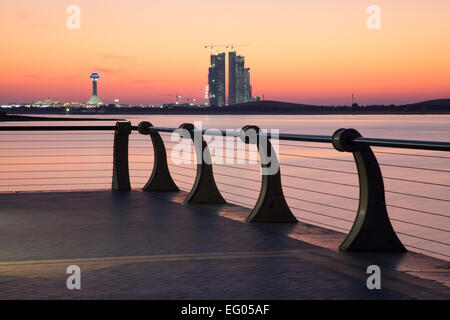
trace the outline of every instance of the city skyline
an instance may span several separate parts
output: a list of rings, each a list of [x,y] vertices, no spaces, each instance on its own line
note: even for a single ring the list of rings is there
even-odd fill
[[[239,49],[241,55],[251,57],[253,96],[264,96],[269,100],[325,105],[349,104],[352,92],[360,104],[397,104],[450,97],[450,45],[449,2],[441,0],[424,1],[376,1],[382,9],[382,26],[380,30],[369,30],[366,25],[367,16],[366,9],[372,2],[351,0],[343,3],[327,0],[316,3],[304,3],[289,1],[229,1],[223,4],[194,0],[196,6],[183,1],[172,0],[168,2],[149,3],[137,0],[113,1],[106,7],[102,1],[66,1],[44,0],[37,3],[21,0],[17,1],[5,0],[0,5],[0,45],[5,49],[2,53],[0,83],[0,103],[17,102],[32,102],[48,97],[63,101],[87,101],[91,95],[90,89],[86,84],[86,75],[94,71],[102,74],[102,101],[112,104],[115,99],[132,104],[168,103],[167,95],[176,92],[183,96],[203,101],[204,89],[207,82],[208,52],[203,46],[208,43],[245,43],[250,45]],[[71,3],[81,7],[81,29],[69,30],[65,24],[68,17],[66,10]],[[208,16],[205,12],[220,12],[220,15]]]

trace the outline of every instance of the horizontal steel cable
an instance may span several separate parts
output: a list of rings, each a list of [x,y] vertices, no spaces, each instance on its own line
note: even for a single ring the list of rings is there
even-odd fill
[[[407,193],[389,190],[386,190],[386,192],[391,193],[403,195],[416,197],[433,200],[448,202],[450,202],[450,200],[432,197],[421,195]],[[284,176],[293,178],[297,178],[302,179],[314,181],[339,185],[349,186],[354,187],[359,187],[356,185],[347,184],[341,183],[333,182],[322,180],[302,177],[290,175],[285,174]],[[95,154],[91,155],[87,154],[89,155],[48,155],[26,156],[29,157],[57,157],[62,156],[60,157],[75,156],[112,156],[110,155],[101,155]],[[150,156],[154,154],[152,154],[128,154],[131,156]],[[8,157],[15,157],[13,156],[5,156]],[[182,160],[184,159],[178,158],[176,158]],[[139,163],[137,162],[132,162],[135,163]],[[60,163],[63,164],[65,163]]]
[[[283,175],[283,176],[288,177],[301,179],[313,181],[338,185],[345,186],[354,187],[358,187],[359,189],[359,185],[350,184],[334,182],[319,179],[307,178],[303,177],[284,174]],[[390,190],[385,190],[385,192],[390,193],[409,196],[421,198],[426,199],[435,200],[439,201],[450,202],[450,200],[439,198],[432,197],[428,196],[402,192]]]
[[[404,153],[391,152],[381,151],[374,150],[373,152],[377,154],[384,154],[397,155],[406,156],[425,157],[431,158],[446,159],[450,159],[450,157],[443,156],[429,155],[420,154]]]
[[[353,223],[353,220],[349,220],[344,218],[338,217],[333,216],[321,213],[314,211],[309,210],[302,208],[303,209],[294,206],[290,206],[291,209],[299,210],[300,211],[310,213],[316,215],[324,216],[330,218],[342,221]]]
[[[450,200],[439,198],[438,198],[427,196],[415,194],[406,193],[395,191],[387,190],[384,192],[396,194],[410,196],[425,199],[433,200],[437,201],[450,202]]]
[[[300,147],[307,148],[322,149],[331,150],[335,150],[335,149],[331,147],[315,146],[300,145],[292,144],[279,143],[278,145],[281,146],[285,146]]]
[[[195,178],[195,176],[192,176],[176,172],[171,172],[171,174],[176,175],[182,176],[190,178]]]
[[[257,201],[257,198],[249,197],[246,195],[239,194],[228,191],[221,191],[221,193],[224,193],[240,197],[248,199]]]
[[[46,139],[48,140],[35,140],[31,139],[29,140],[0,140],[0,143],[9,142],[15,142],[13,143],[20,142],[20,143],[25,142],[31,143],[38,142],[109,142],[113,141],[111,139],[105,140],[94,140],[90,139],[88,140],[84,139],[82,140],[78,139],[62,140],[56,139],[52,140]]]
[[[417,154],[405,153],[389,152],[383,151],[373,150],[374,153],[387,154],[398,155],[407,156],[426,157],[436,158],[445,159],[450,159],[450,157],[442,156],[431,155]],[[281,144],[281,143],[278,145],[283,146],[301,147],[308,148],[313,148],[331,150],[336,150],[333,148],[324,147],[316,146],[299,145],[289,144]]]
[[[34,170],[14,171],[0,171],[0,173],[46,173],[65,172],[81,172],[100,171],[112,171],[112,167],[111,169],[78,169],[70,170],[72,169],[66,170]]]
[[[390,218],[390,220],[403,223],[412,225],[426,228],[431,229],[438,231],[449,233],[450,233],[450,230],[441,229],[439,228],[425,225],[412,222],[402,220],[394,218]]]
[[[396,231],[396,233],[411,237],[422,240],[429,241],[434,243],[441,244],[446,246],[450,246],[450,243],[446,243],[431,239],[429,239],[421,237],[406,233],[398,231]]]
[[[341,230],[345,232],[348,232],[348,229],[343,228],[333,225],[332,225],[325,223],[310,219],[301,217],[303,218],[300,218],[300,221],[307,221],[318,224],[318,226],[325,226]]]
[[[193,176],[191,176],[183,174],[177,172],[173,172],[174,175],[178,175],[191,178],[196,178]],[[251,191],[258,192],[260,191],[251,188],[240,186],[239,187],[239,188]],[[218,184],[226,185],[227,186],[235,187],[237,186],[228,183],[217,181]]]
[[[306,166],[287,164],[281,163],[280,166],[294,167],[308,169],[314,170],[331,172],[347,174],[356,175],[359,173],[355,172],[351,172],[339,170],[321,168]],[[385,179],[400,181],[417,183],[422,184],[424,184],[438,186],[450,187],[450,185],[423,181],[393,177],[387,176],[382,177]]]
[[[257,192],[259,193],[261,191],[258,189],[256,190],[252,188],[241,186],[238,187],[238,188],[250,191]],[[233,187],[237,188],[236,187],[235,185],[223,182],[217,181],[218,184],[220,184]]]
[[[450,216],[442,214],[432,212],[416,209],[411,208],[407,207],[399,206],[398,205],[386,204],[386,206],[401,209],[411,211],[419,213],[426,214],[443,217],[448,218],[450,218]]]
[[[188,170],[197,171],[197,168],[184,167],[180,165],[175,165],[174,163],[174,166],[178,167],[176,168],[184,169]]]
[[[400,178],[386,176],[382,177],[385,179],[397,181],[408,182],[423,184],[437,186],[450,187],[450,185],[448,184],[432,183],[434,182],[421,181],[408,179]]]
[[[339,185],[355,187],[359,187],[358,185],[354,185],[348,184],[329,181],[316,179],[309,178],[303,177],[284,174],[281,175],[284,177],[288,177],[302,179],[320,182],[329,183]],[[261,171],[260,170],[248,169],[249,168],[236,167],[225,165],[220,165],[218,166],[229,167],[243,170],[247,170],[252,172],[256,172],[260,173]],[[232,177],[235,178],[250,181],[257,181],[249,179],[241,177],[229,175],[226,175],[220,172],[215,171],[214,174]],[[179,165],[175,165],[175,166],[180,167],[184,169],[196,170],[196,168],[184,168]]]
[[[323,179],[318,179],[306,177],[290,175],[286,174],[282,174],[282,177],[285,177],[294,178],[312,181],[331,184],[342,186],[346,186],[359,188],[359,185],[350,184],[338,182],[322,180]]]
[[[46,162],[38,163],[40,162],[34,163],[0,163],[0,165],[9,165],[7,166],[14,165],[82,165],[101,164],[110,164],[114,163],[112,161],[104,162],[94,162],[90,161],[92,162],[63,162],[65,163],[57,162]]]
[[[429,155],[419,154],[405,153],[389,152],[373,150],[374,153],[387,154],[396,155],[407,156],[426,157],[444,159],[450,159],[450,157],[443,156]],[[291,146],[295,147],[314,148],[330,150],[336,150],[333,148],[315,146],[297,145],[287,144],[278,144],[281,146]]]
[[[394,167],[398,168],[402,168],[418,170],[429,171],[437,172],[450,173],[450,170],[436,169],[430,168],[416,167],[399,165],[389,164],[379,163],[380,166]]]
[[[394,205],[388,205],[390,204],[386,205],[389,206],[401,209],[413,211],[421,213],[427,214],[444,217],[448,217],[448,216],[432,212],[427,211],[423,211],[411,208],[398,206]],[[287,185],[282,185],[289,188],[296,189],[303,191],[307,191],[319,193],[323,193],[324,192],[320,192],[313,190],[302,188],[295,187]],[[228,175],[227,176],[235,178],[239,178],[245,180],[252,181],[252,180],[234,176]],[[352,200],[359,200],[359,198],[350,197],[346,197]],[[249,169],[249,171],[259,172],[259,170],[253,170]],[[214,174],[223,175],[225,175],[224,174],[217,172]],[[194,168],[185,168],[191,170],[197,170]],[[336,196],[336,195],[325,193],[325,194],[329,195]],[[237,167],[239,169],[247,170],[245,168],[241,168]],[[406,221],[401,221],[399,222],[403,222],[407,223]],[[355,186],[356,188],[356,185],[348,185],[351,186]],[[291,177],[297,178],[299,178],[295,176]],[[340,197],[342,196],[338,196],[336,197]]]
[[[450,202],[450,200],[443,199],[430,197],[421,195],[404,193],[396,191],[386,190],[386,192],[394,193],[399,194],[417,197],[427,198],[427,199],[443,201]],[[286,155],[298,157],[312,158],[317,159],[329,160],[333,160],[347,162],[355,162],[352,160],[336,159],[306,156],[298,155],[286,154],[280,153],[280,155]],[[312,169],[318,169],[326,171],[330,171],[330,169],[316,168],[311,167],[307,167],[305,168]],[[357,173],[344,172],[339,170],[337,171],[340,173],[357,174]],[[297,167],[297,165],[289,164],[284,164],[282,165]],[[234,157],[234,159],[243,160],[247,160],[247,159],[236,157]],[[424,168],[419,168],[421,169],[428,170],[432,170],[434,171],[436,169]],[[427,182],[417,181],[413,182],[429,184]],[[395,165],[385,164],[383,165],[390,166],[397,166]],[[351,186],[358,187],[357,185],[348,185],[347,183],[347,186]],[[443,170],[446,172],[450,172],[450,171]],[[304,168],[306,167],[304,166],[299,166]],[[340,183],[340,185],[346,185],[341,183]],[[333,170],[334,173],[337,170]],[[321,182],[327,182],[322,180]],[[285,176],[289,176],[290,175],[283,175]],[[433,184],[436,185],[440,185],[438,184]],[[406,166],[401,166],[404,167]]]
[[[237,167],[232,165],[224,164],[215,164],[215,166],[230,168],[232,168],[240,170],[255,172],[261,173],[261,171],[259,168],[258,170],[249,168],[241,167]]]
[[[332,158],[321,157],[311,156],[302,155],[283,153],[279,153],[279,155],[289,156],[293,157],[306,158],[323,160],[336,161],[352,163],[355,163],[355,161],[353,160],[340,159]]]
[[[326,195],[353,200],[359,200],[359,198],[350,197],[346,196],[332,194],[330,193],[313,190],[309,189],[296,187],[286,185],[282,185],[288,188],[296,189],[302,191],[307,191]],[[406,210],[422,213],[449,218],[449,216],[432,212],[419,210],[411,208],[399,206],[395,205],[387,204],[387,206],[393,207]]]
[[[280,166],[294,167],[298,168],[302,168],[315,170],[332,172],[339,173],[355,175],[357,175],[357,173],[356,172],[352,172],[340,170],[330,169],[320,168],[308,166],[297,165],[282,163],[280,163]]]
[[[0,156],[0,158],[18,158],[16,157],[25,158],[29,158],[56,157],[76,157],[83,156],[81,157],[87,156],[91,157],[92,156],[113,156],[112,152],[111,154],[69,154],[53,155],[55,154],[49,155],[22,155],[4,156]]]
[[[110,184],[110,182],[106,182],[90,183],[86,182],[88,183],[69,183],[51,184],[32,184],[14,185],[0,185],[0,187],[19,187],[38,186],[58,186],[77,185],[97,185]],[[109,178],[111,178],[110,176]]]
[[[114,136],[114,131],[107,133],[109,132],[101,132],[95,131],[87,132],[73,131],[73,133],[67,133],[67,131],[64,131],[64,133],[60,132],[56,135],[60,136],[64,136],[85,135],[90,135],[88,136],[95,135],[109,135]],[[39,133],[35,132],[31,133],[17,133],[15,130],[14,133],[0,133],[0,136],[31,136],[29,137],[38,136],[47,136],[50,134],[54,134],[54,131],[50,131],[47,133]]]
[[[293,200],[305,202],[333,208],[339,209],[350,212],[357,214],[357,210],[352,210],[347,208],[321,203],[313,201],[285,196],[285,198],[291,199]],[[426,225],[416,223],[403,220],[394,218],[390,218],[391,221],[394,221],[408,224],[421,227],[449,233],[450,233],[450,231],[448,230],[443,229]],[[344,221],[352,222],[354,222],[350,220],[346,220]]]
[[[282,162],[281,166],[297,167],[315,170],[332,172],[348,174],[356,175],[359,173],[338,170],[321,168],[306,166],[295,165],[289,164],[283,164]],[[394,180],[399,181],[410,182],[437,186],[450,187],[450,185],[430,182],[422,181],[407,179],[392,177],[386,177],[385,175],[384,179]],[[336,184],[342,185],[346,186],[359,187],[358,185],[347,184],[343,183],[339,183],[328,181],[308,178],[283,174],[282,176],[290,177],[321,182]],[[223,166],[237,169],[258,172],[261,170],[252,170],[247,168],[237,167],[233,166],[229,164],[228,165],[220,164],[213,164],[219,166]],[[175,157],[176,159],[185,160],[177,157]]]
[[[31,177],[17,178],[0,178],[0,181],[22,180],[42,180],[65,179],[82,179],[80,178],[87,179],[92,179],[97,178],[101,179],[105,178],[110,179],[113,177],[111,176],[105,176],[89,177],[85,176],[87,177],[35,177],[29,178]]]
[[[76,146],[70,147],[70,146],[50,147],[0,147],[0,150],[59,150],[64,149],[62,150],[71,149],[104,149],[106,148],[111,149],[113,148],[112,144],[111,146],[87,146],[89,147],[83,146]]]
[[[226,174],[219,172],[214,172],[214,175],[216,175],[228,177],[234,178],[246,181],[255,182],[253,183],[258,183],[258,181],[252,180],[247,178],[235,176]]]
[[[295,176],[286,174],[281,175],[284,177],[287,177],[301,179],[308,180],[318,182],[333,184],[343,186],[355,187],[359,187],[359,185],[349,184],[337,182],[329,181],[318,179],[308,178],[299,176]],[[416,197],[433,200],[448,202],[450,202],[450,200],[432,197],[421,195],[408,193],[398,192],[399,191],[386,190],[385,192],[403,195]],[[243,178],[230,175],[225,175],[227,176],[240,179],[251,181],[250,179],[245,179]],[[223,175],[225,174],[217,173],[217,171],[215,174]]]
[[[296,198],[289,196],[285,195],[285,198],[290,199],[297,201],[301,201],[304,202],[318,205],[328,207],[342,210],[347,211],[352,213],[356,213],[356,210],[354,210],[342,207],[332,205],[314,201],[302,199],[300,198]]]
[[[0,156],[0,158],[14,158],[18,157],[25,158],[32,158],[53,157],[71,157],[86,156],[90,157],[97,156],[113,156],[113,153],[109,154],[64,154],[54,155],[56,154],[48,155],[22,155],[4,156]],[[151,156],[154,154],[152,153],[137,153],[139,154],[132,153],[127,154],[130,156]]]
[[[153,162],[153,160],[148,161],[144,162],[140,161],[130,161],[130,164],[152,164]]]
[[[341,198],[343,198],[351,200],[359,200],[359,198],[352,197],[335,194],[322,191],[312,190],[312,189],[296,187],[287,185],[283,185],[284,187],[293,189],[301,191],[305,191],[320,194],[327,195],[336,197]]]

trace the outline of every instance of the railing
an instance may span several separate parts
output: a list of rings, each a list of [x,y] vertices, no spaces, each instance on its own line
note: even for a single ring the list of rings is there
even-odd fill
[[[189,191],[185,204],[199,203],[220,204],[231,198],[232,202],[253,208],[247,222],[296,222],[298,218],[302,221],[349,233],[339,249],[351,251],[406,251],[400,239],[411,249],[446,258],[450,258],[448,240],[450,217],[448,207],[449,170],[399,163],[379,163],[375,154],[380,158],[396,156],[441,161],[450,161],[450,157],[442,153],[450,151],[450,142],[438,142],[363,138],[354,129],[339,129],[331,136],[279,134],[280,147],[294,150],[291,152],[279,152],[280,164],[277,171],[269,175],[260,173],[279,159],[270,143],[272,136],[259,131],[258,127],[248,126],[239,131],[214,131],[198,130],[188,123],[176,128],[155,127],[144,121],[137,128],[129,123],[119,123],[115,126],[72,126],[0,127],[0,131],[105,131],[114,132],[114,140],[112,161],[98,161],[99,165],[113,163],[113,168],[94,168],[96,172],[113,172],[112,189],[131,190],[130,179],[146,179],[137,181],[145,191],[175,191],[181,189]],[[272,162],[265,161],[258,170],[247,165],[230,165],[204,161],[205,157],[214,160],[204,137],[212,135],[257,143],[235,156],[236,160],[249,159],[251,154],[258,153],[261,160],[270,157]],[[173,154],[170,171],[165,146],[179,144],[163,138],[181,128],[190,134],[184,137],[183,144],[192,140],[194,147],[192,154],[196,159],[203,159],[193,166],[174,164]],[[139,154],[129,152],[129,136],[134,131],[151,136],[153,154],[148,152]],[[154,157],[153,168],[150,176],[134,175],[135,172],[150,171],[147,167],[129,168],[129,156]],[[422,172],[439,177],[441,181],[394,175],[391,170]],[[441,153],[424,154],[383,151],[388,148],[441,151]],[[67,172],[71,170],[49,168],[45,173]],[[255,182],[258,174],[261,180],[260,188],[248,185]],[[269,142],[266,148],[260,148],[259,139],[265,139]],[[413,191],[399,189],[401,183],[407,183]],[[324,162],[333,163],[333,167],[322,168],[319,164]],[[420,199],[420,205],[411,205],[409,199]],[[130,163],[148,165],[153,161],[135,161]],[[87,179],[92,177],[64,177],[64,179]],[[292,163],[292,159],[301,159],[308,163]],[[200,144],[193,139],[195,135],[201,135]],[[131,146],[135,148],[142,148],[150,151],[150,146]],[[63,165],[84,163],[79,161],[67,162]],[[389,173],[383,178],[380,167]],[[390,199],[399,200],[386,203],[385,194]],[[17,172],[27,173],[34,170],[13,170]],[[11,150],[17,146],[2,147],[0,149]],[[318,156],[316,152],[325,152],[327,156]],[[423,190],[431,190],[433,194],[424,194]],[[97,178],[112,179],[106,175]],[[358,206],[352,209],[347,203]],[[390,188],[384,189],[385,181]],[[52,155],[44,155],[46,160]],[[233,172],[220,170],[227,168]],[[111,156],[103,153],[101,157]],[[257,201],[253,205],[248,201]],[[71,139],[57,140],[63,142]],[[75,169],[77,173],[83,169]]]

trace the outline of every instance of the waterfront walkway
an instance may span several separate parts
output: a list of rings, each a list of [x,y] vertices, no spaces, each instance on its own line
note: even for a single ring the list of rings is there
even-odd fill
[[[251,224],[243,222],[251,210],[233,205],[185,205],[181,202],[187,194],[183,192],[150,193],[138,191],[107,191],[20,193],[0,194],[0,299],[269,299],[450,299],[450,263],[415,253],[397,254],[382,254],[346,253],[336,250],[346,235],[305,224]],[[81,290],[68,290],[66,286],[66,267],[77,264],[81,269]],[[381,266],[381,290],[368,290],[366,268],[374,264]]]

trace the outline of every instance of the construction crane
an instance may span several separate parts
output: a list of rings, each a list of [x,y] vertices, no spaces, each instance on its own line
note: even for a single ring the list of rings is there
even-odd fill
[[[214,50],[214,48],[221,47],[227,47],[224,45],[217,45],[211,44],[209,45],[205,45],[205,48],[209,49],[211,54],[212,54],[216,51],[218,50]]]
[[[177,93],[175,94],[162,94],[159,96],[167,96],[174,97],[175,95],[175,100],[176,102],[174,103],[179,104],[179,98],[182,98],[182,96]]]
[[[227,45],[226,48],[227,49],[229,49],[229,51],[234,51],[234,48],[239,47],[250,46],[245,44],[243,45],[239,45],[229,44],[231,45]]]

